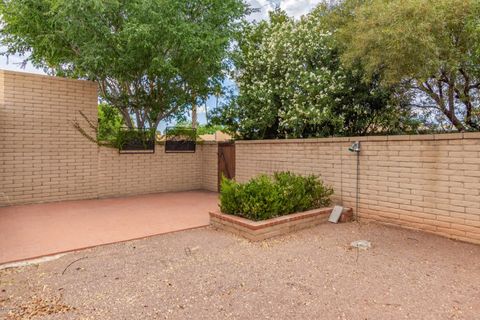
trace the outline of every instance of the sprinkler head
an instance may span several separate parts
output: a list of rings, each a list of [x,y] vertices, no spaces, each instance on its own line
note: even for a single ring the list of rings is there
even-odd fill
[[[347,149],[351,152],[356,152],[356,153],[360,152],[360,142],[358,141],[355,142]]]

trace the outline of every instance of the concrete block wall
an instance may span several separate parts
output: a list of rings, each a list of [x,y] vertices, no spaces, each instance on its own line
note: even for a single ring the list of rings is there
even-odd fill
[[[347,150],[353,141],[361,140],[359,180],[359,218],[409,228],[418,229],[469,242],[480,243],[480,133],[460,133],[454,134],[416,136],[362,137],[293,140],[253,141],[240,141],[236,143],[237,181],[245,181],[260,173],[270,173],[287,170],[303,174],[316,174],[335,189],[334,202],[350,207],[356,208],[356,155]]]
[[[197,153],[165,153],[162,145],[158,145],[155,154],[136,154],[120,155],[116,149],[100,147],[86,138],[74,127],[74,122],[78,124],[91,135],[95,134],[80,112],[95,126],[97,125],[97,86],[91,82],[0,70],[0,206],[58,201],[122,196],[148,193],[202,189],[216,191],[217,167],[217,143],[198,145]]]

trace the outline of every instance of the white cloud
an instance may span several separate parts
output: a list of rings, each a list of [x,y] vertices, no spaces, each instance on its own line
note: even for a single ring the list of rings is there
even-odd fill
[[[285,0],[281,2],[281,8],[287,12],[288,14],[297,18],[309,12],[317,5],[323,1],[317,0]]]
[[[312,10],[315,6],[324,1],[325,0],[247,0],[247,3],[253,8],[259,9],[259,12],[254,13],[249,16],[249,20],[257,20],[266,19],[268,16],[268,12],[274,9],[278,4],[281,9],[285,10],[287,14],[296,18],[300,18],[302,15],[306,14]]]

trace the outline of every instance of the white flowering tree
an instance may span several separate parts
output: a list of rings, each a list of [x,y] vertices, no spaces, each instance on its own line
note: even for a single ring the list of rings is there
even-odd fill
[[[391,122],[399,119],[398,114],[392,116],[392,109],[398,109],[392,103],[392,92],[378,87],[374,80],[367,83],[362,82],[363,74],[357,70],[344,70],[340,65],[334,37],[324,23],[325,7],[320,7],[297,22],[281,11],[272,12],[269,20],[246,26],[234,57],[235,67],[234,77],[239,88],[239,95],[217,112],[217,119],[228,127],[241,138],[250,139],[324,136],[339,134],[366,134],[376,130],[392,127]]]

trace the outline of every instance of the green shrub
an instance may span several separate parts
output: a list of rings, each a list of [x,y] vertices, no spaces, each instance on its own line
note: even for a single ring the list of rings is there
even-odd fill
[[[333,189],[324,185],[322,181],[315,176],[311,175],[305,177],[288,172],[278,172],[272,176],[262,175],[258,176],[243,184],[222,177],[220,196],[220,209],[224,213],[240,216],[257,221],[264,220],[291,213],[304,211],[327,206],[330,204],[330,197],[333,193]]]

